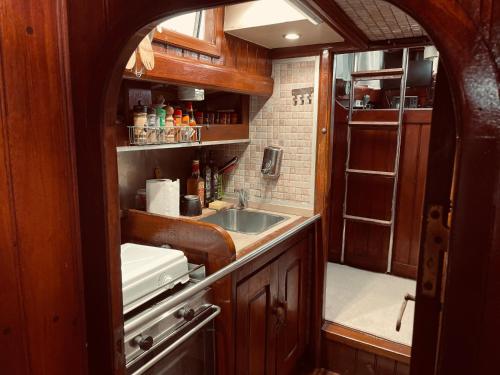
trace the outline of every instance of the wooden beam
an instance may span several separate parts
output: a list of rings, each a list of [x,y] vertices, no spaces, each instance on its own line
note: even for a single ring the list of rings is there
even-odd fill
[[[273,86],[274,82],[272,78],[240,71],[236,69],[204,63],[197,60],[192,61],[188,59],[172,56],[166,56],[155,51],[155,69],[146,72],[138,79],[133,73],[126,71],[123,77],[134,79],[161,82],[165,82],[183,85],[196,85],[194,86],[210,89],[217,89],[232,92],[261,96],[271,96],[273,91]]]
[[[431,45],[434,43],[426,35],[421,37],[404,38],[373,41],[369,41],[369,50],[388,49],[388,48],[393,49],[404,48],[419,47]]]
[[[332,28],[340,34],[344,38],[346,42],[350,43],[360,49],[364,49],[368,48],[369,40],[362,30],[357,27],[353,21],[344,11],[340,6],[333,1],[329,0],[304,0],[305,3],[313,10]]]

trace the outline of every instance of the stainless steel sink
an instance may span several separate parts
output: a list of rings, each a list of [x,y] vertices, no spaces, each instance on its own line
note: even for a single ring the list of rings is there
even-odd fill
[[[216,213],[207,217],[200,219],[201,221],[218,225],[227,230],[237,232],[249,234],[258,234],[263,232],[283,221],[289,217],[272,214],[248,210],[228,209]]]

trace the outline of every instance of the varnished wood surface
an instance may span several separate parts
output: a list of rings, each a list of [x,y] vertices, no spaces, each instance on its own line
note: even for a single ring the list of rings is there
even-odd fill
[[[430,125],[432,114],[432,109],[405,110],[403,126],[396,214],[395,237],[393,253],[393,273],[399,276],[416,278],[417,264],[420,242],[420,226],[422,214]],[[378,272],[386,272],[387,265],[390,228],[371,224],[348,221],[346,228],[346,241],[345,262],[350,265]],[[349,174],[349,193],[347,199],[347,214],[386,220],[390,221],[393,183],[393,177]],[[352,130],[351,139],[350,168],[362,170],[393,171],[396,152],[396,130],[356,128]],[[335,119],[333,156],[334,158],[332,187],[338,194],[332,196],[332,205],[330,261],[340,261],[342,234],[342,209],[345,185],[345,176],[343,172],[345,167],[347,127],[346,117],[348,112],[342,107],[338,106]],[[372,111],[356,111],[354,121],[393,121],[397,119],[397,110],[374,110]]]
[[[236,255],[234,244],[229,234],[218,226],[209,223],[201,222],[196,222],[190,219],[176,218],[152,214],[143,211],[133,210],[128,210],[124,215],[122,227],[122,234],[124,241],[131,242],[147,242],[152,245],[157,246],[168,244],[174,248],[187,249],[202,251],[213,257],[226,258],[230,260],[235,259]]]
[[[312,275],[310,269],[311,243],[305,230],[270,250],[272,258],[261,257],[243,272],[237,272],[239,281],[236,290],[236,339],[235,343],[236,353],[236,374],[290,374],[295,372],[306,350],[310,337],[310,280]],[[284,322],[280,323],[279,315],[283,317]]]
[[[155,68],[144,73],[141,79],[160,82],[168,82],[181,85],[196,85],[203,88],[216,89],[247,94],[263,96],[271,96],[273,89],[273,81],[270,77],[253,74],[235,69],[206,63],[199,61],[192,61],[181,57],[171,56],[167,56],[155,51]],[[133,73],[129,72],[125,72],[125,77],[134,77]]]
[[[334,341],[324,340],[323,354],[324,358],[323,366],[335,374],[342,375],[410,375],[410,369],[409,365],[372,353],[359,349],[354,348],[348,345]]]
[[[34,374],[64,375],[69,373],[86,374],[86,341],[78,206],[69,69],[69,53],[67,41],[67,10],[65,1],[16,1],[6,0],[0,6],[0,250],[0,349],[0,373],[21,375]]]
[[[326,321],[322,328],[323,335],[326,339],[337,342],[359,349],[406,364],[410,364],[411,352],[411,347],[380,338],[342,325]]]
[[[457,170],[460,177],[457,183],[456,208],[451,246],[454,254],[449,263],[453,276],[448,280],[446,300],[444,306],[442,344],[442,365],[450,366],[447,373],[453,373],[453,365],[460,366],[460,370],[474,373],[476,364],[481,364],[483,373],[488,373],[489,358],[494,357],[495,327],[500,321],[482,325],[483,318],[500,311],[500,304],[497,300],[489,298],[500,276],[493,268],[500,257],[494,250],[498,247],[499,215],[494,216],[498,193],[496,182],[499,177],[498,119],[497,110],[499,104],[495,58],[499,55],[491,41],[497,40],[500,20],[490,1],[480,8],[478,0],[461,0],[451,4],[445,0],[428,1],[414,0],[389,0],[407,12],[425,28],[441,53],[442,60],[451,78],[453,100],[447,112],[457,115],[457,127],[462,137],[462,147]],[[120,373],[121,357],[120,350],[121,300],[116,294],[120,286],[118,254],[116,250],[119,246],[118,201],[117,197],[114,143],[108,129],[114,123],[119,85],[126,61],[141,39],[150,29],[143,26],[179,11],[186,11],[205,6],[221,5],[223,1],[186,0],[182,4],[153,0],[145,7],[140,3],[129,0],[90,0],[85,2],[71,2],[69,12],[72,83],[77,147],[83,253],[90,260],[86,271],[89,275],[86,285],[87,301],[92,302],[92,310],[87,313],[100,335],[89,340],[90,360],[98,370],[111,368]],[[457,312],[466,307],[472,329],[462,333],[463,340],[457,343],[456,334],[463,324]],[[430,191],[439,187],[439,181],[427,178],[427,186]],[[98,353],[114,353],[100,358]],[[477,253],[470,252],[471,248],[482,249]],[[427,359],[421,355],[418,359],[421,363]],[[458,357],[462,359],[459,365],[454,359]],[[426,346],[425,340],[416,344]]]
[[[244,375],[261,374],[276,374],[276,319],[273,313],[273,309],[276,305],[278,298],[278,264],[274,262],[259,271],[247,280],[238,285],[236,292],[236,373]]]
[[[224,10],[221,6],[217,8],[206,9],[204,14],[205,22],[204,39],[200,39],[176,32],[171,30],[165,29],[160,33],[155,33],[154,40],[177,47],[191,51],[197,52],[202,54],[216,58],[220,58],[221,54],[221,50],[222,38],[224,38],[223,26],[224,18]]]

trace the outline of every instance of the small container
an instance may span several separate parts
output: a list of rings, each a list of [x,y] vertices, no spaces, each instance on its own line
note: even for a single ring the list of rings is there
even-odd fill
[[[238,122],[238,114],[236,112],[232,112],[230,115],[230,123],[233,124],[237,124]]]
[[[204,119],[204,115],[203,112],[199,111],[198,110],[195,114],[195,118],[196,124],[200,125],[203,124]]]
[[[151,107],[148,107],[147,110],[147,126],[150,127],[155,127],[156,125],[156,121],[157,117],[155,109]]]
[[[203,122],[205,125],[210,124],[210,116],[208,112],[206,112],[204,113]]]
[[[182,216],[198,216],[202,214],[202,207],[200,199],[198,195],[186,195],[181,198],[180,211]]]
[[[142,105],[141,101],[138,101],[138,104],[133,107],[134,126],[142,127],[146,126],[147,122],[147,106],[143,105]]]
[[[182,125],[182,110],[177,108],[177,110],[176,108],[173,115],[174,119],[174,123],[177,127],[178,126]]]
[[[213,112],[209,112],[208,120],[208,124],[212,124],[216,123],[215,120],[216,120],[215,117],[215,113]]]
[[[165,109],[159,106],[157,107],[156,108],[156,113],[158,120],[158,126],[161,127],[165,127],[166,111]]]

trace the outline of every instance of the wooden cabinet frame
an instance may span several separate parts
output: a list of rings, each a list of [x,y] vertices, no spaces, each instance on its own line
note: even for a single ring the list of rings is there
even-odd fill
[[[203,40],[170,30],[164,30],[160,33],[155,33],[154,40],[156,41],[197,52],[217,58],[221,56],[221,43],[223,31],[224,10],[221,6],[220,8],[204,9],[206,18],[205,25],[205,32],[206,38]]]

